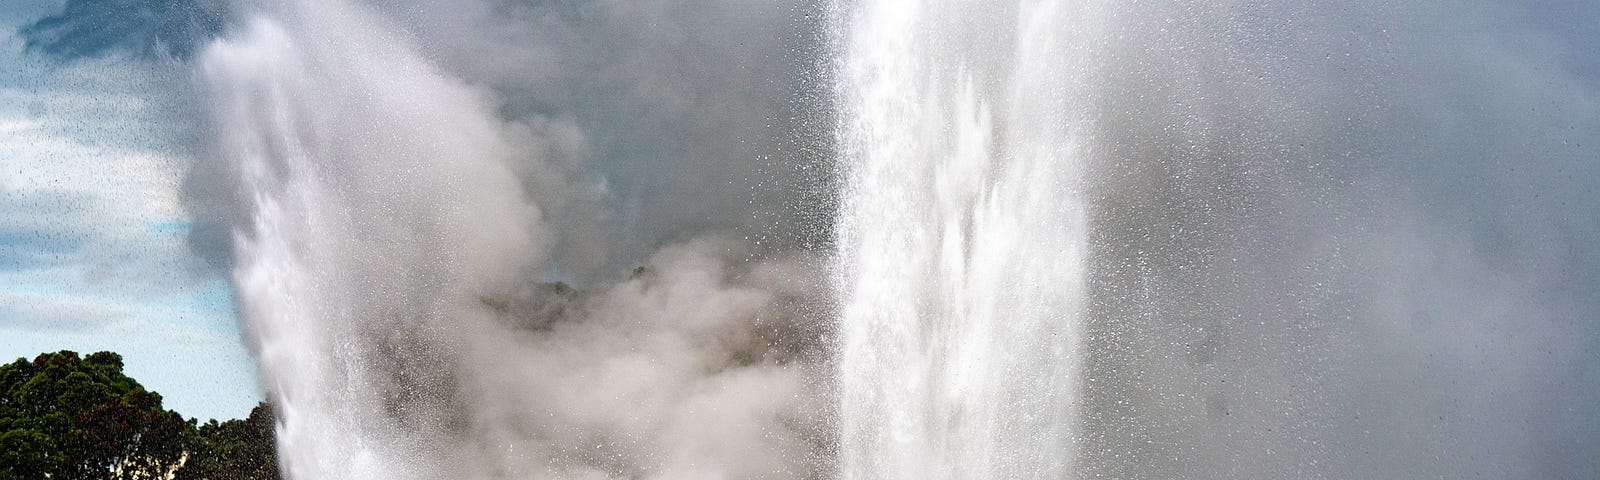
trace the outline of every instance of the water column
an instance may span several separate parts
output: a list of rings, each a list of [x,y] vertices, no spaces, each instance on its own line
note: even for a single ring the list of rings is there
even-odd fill
[[[277,446],[286,478],[374,480],[490,477],[464,438],[474,419],[457,385],[473,378],[460,365],[481,352],[469,336],[491,322],[482,295],[542,259],[536,208],[524,200],[517,179],[505,164],[512,151],[487,96],[431,65],[404,35],[362,7],[335,0],[268,3],[246,18],[239,31],[209,47],[199,60],[199,75],[213,120],[212,159],[231,176],[241,212],[233,220],[235,289],[267,390],[278,413]]]
[[[1085,210],[1079,192],[1079,170],[1088,152],[1084,84],[1091,74],[1087,45],[1090,6],[1050,1],[1022,2],[868,0],[836,9],[837,93],[842,115],[838,134],[844,157],[838,284],[843,304],[840,322],[841,468],[844,479],[1065,478],[1072,463],[1080,317],[1085,287]]]

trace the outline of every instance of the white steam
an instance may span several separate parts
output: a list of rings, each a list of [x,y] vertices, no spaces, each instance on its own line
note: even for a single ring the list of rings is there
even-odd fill
[[[1563,0],[1528,5],[1259,2],[837,2],[838,16],[883,7],[882,29],[839,31],[831,52],[818,23],[827,2],[654,0],[361,2],[280,0],[250,9],[197,60],[212,126],[211,156],[192,170],[187,199],[202,238],[212,218],[227,225],[239,298],[271,397],[284,413],[280,446],[291,478],[819,478],[836,474],[831,463],[883,466],[873,473],[1007,471],[1086,478],[1592,478],[1600,385],[1595,215],[1600,96],[1593,5]],[[857,286],[905,287],[840,317],[912,324],[884,305],[948,320],[951,347],[980,327],[1021,339],[919,351],[917,331],[895,338],[908,355],[857,344],[858,377],[829,386],[828,303],[816,252],[836,247],[877,263],[849,273]],[[916,384],[905,372],[965,357],[973,383],[1008,387],[1026,401],[991,409],[983,396],[917,397],[928,390],[900,389],[901,403],[875,402],[881,386]],[[1029,334],[1053,315],[1073,318],[1070,368],[991,371],[1005,359],[1047,358],[1048,336]],[[835,164],[870,149],[896,161],[868,183],[834,176]],[[925,422],[924,448],[889,450],[895,414]],[[861,78],[830,78],[805,66],[863,55]],[[828,145],[828,127],[876,112],[874,128],[843,132],[859,145]],[[872,421],[841,420],[834,397],[855,399]],[[832,93],[861,92],[880,79],[879,97],[829,97],[827,81],[856,82]],[[1054,298],[1067,307],[1013,316],[1003,309]],[[649,268],[613,285],[593,285],[643,258]],[[1027,373],[1044,371],[1067,385],[1033,390]],[[943,466],[917,463],[923,452],[960,451]],[[1016,252],[1056,245],[1082,257]],[[966,413],[1010,425],[984,432]],[[950,229],[901,228],[948,217]]]
[[[807,478],[820,470],[817,453],[829,443],[819,426],[817,331],[800,315],[817,304],[805,261],[743,262],[741,248],[712,238],[665,249],[631,279],[614,287],[579,291],[557,284],[537,284],[552,236],[523,191],[554,186],[564,168],[527,155],[582,147],[582,136],[564,135],[560,124],[519,124],[500,121],[491,96],[436,69],[404,36],[367,11],[337,2],[293,2],[259,12],[235,35],[208,48],[200,61],[201,78],[211,95],[214,164],[200,170],[222,173],[237,193],[231,204],[235,284],[266,386],[282,415],[278,436],[283,470],[292,479],[507,478]],[[516,174],[532,171],[535,178],[524,185]]]

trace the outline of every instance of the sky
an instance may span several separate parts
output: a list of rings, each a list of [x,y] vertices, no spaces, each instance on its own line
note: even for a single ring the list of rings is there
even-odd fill
[[[225,274],[190,251],[187,241],[192,222],[180,197],[184,172],[193,156],[192,131],[186,120],[180,96],[185,74],[173,62],[120,51],[69,60],[27,51],[19,28],[62,10],[59,2],[8,2],[0,11],[0,107],[0,357],[10,360],[65,349],[85,354],[108,349],[123,354],[127,374],[164,396],[164,405],[190,418],[240,419],[263,398],[236,319],[233,292]]]

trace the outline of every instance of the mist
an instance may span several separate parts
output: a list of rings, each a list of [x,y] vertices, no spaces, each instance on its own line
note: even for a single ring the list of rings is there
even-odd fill
[[[492,92],[440,70],[413,42],[366,7],[320,3],[274,6],[245,16],[239,29],[205,49],[196,64],[211,101],[214,164],[195,171],[233,184],[213,191],[230,194],[221,213],[230,223],[233,274],[252,348],[260,362],[266,389],[281,413],[278,439],[284,471],[293,478],[751,478],[814,478],[822,475],[827,436],[826,379],[819,263],[801,250],[753,259],[753,247],[707,230],[643,258],[630,276],[608,287],[559,284],[550,252],[564,250],[556,227],[576,222],[559,212],[582,206],[597,209],[603,192],[571,173],[584,142],[569,124],[547,118],[504,119]]]
[[[1313,5],[1266,3],[1128,6],[1120,10],[1104,76],[1115,80],[1098,103],[1101,152],[1094,173],[1092,284],[1085,477],[1504,478],[1581,478],[1600,467],[1577,451],[1594,450],[1600,423],[1580,411],[1600,398],[1593,366],[1599,338],[1593,296],[1576,293],[1595,287],[1595,198],[1596,81],[1593,59],[1578,53],[1600,38],[1593,29],[1574,29],[1556,17],[1596,13],[1577,4],[1489,5]]]
[[[1072,369],[1009,368],[982,377],[1015,391],[1049,384],[1048,402],[997,402],[995,418],[1057,418],[1049,435],[1003,429],[998,438],[1070,437],[1031,457],[1058,478],[1586,478],[1600,475],[1600,368],[1600,214],[1600,31],[1600,10],[1585,2],[1419,4],[1256,2],[917,3],[907,31],[879,30],[886,43],[912,37],[931,73],[907,84],[969,78],[964,89],[934,89],[865,130],[845,60],[867,1],[376,1],[160,2],[161,33],[118,22],[124,41],[71,42],[104,15],[79,1],[23,32],[38,55],[130,55],[179,72],[173,92],[199,121],[183,190],[193,253],[231,278],[265,392],[280,411],[279,454],[289,478],[829,478],[849,476],[839,458],[879,458],[905,442],[861,417],[896,409],[933,430],[966,431],[964,403],[938,414],[913,405],[840,402],[848,337],[880,322],[919,328],[971,318],[928,306],[990,295],[996,334],[1028,338],[983,351],[1016,360],[1067,342]],[[885,181],[931,178],[902,197],[869,195],[850,177],[865,156],[849,142],[891,131],[902,120],[930,138],[905,146],[906,160],[977,154],[982,168],[908,170]],[[894,274],[909,315],[849,314],[851,276],[865,259]],[[863,249],[850,235],[892,204],[909,224]],[[986,247],[982,218],[1011,220],[1023,242]],[[1017,173],[1034,144],[1052,153],[1036,180]],[[862,203],[874,199],[940,199],[941,187],[970,180],[955,202]],[[844,424],[888,447],[848,451]],[[921,364],[886,364],[883,378],[916,377]],[[958,234],[920,226],[948,214]],[[1031,324],[1071,339],[1026,335]],[[1027,198],[1014,184],[1048,184]],[[1082,257],[1040,257],[1045,246]],[[891,243],[922,231],[931,242]]]

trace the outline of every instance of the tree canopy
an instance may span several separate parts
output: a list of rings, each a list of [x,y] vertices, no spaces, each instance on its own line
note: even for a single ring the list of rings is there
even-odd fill
[[[162,407],[162,398],[123,373],[122,356],[111,352],[98,352],[82,358],[73,351],[40,354],[31,361],[20,359],[0,367],[0,480],[67,479],[94,480],[164,478],[187,480],[265,480],[278,478],[272,442],[272,411],[264,404],[258,405],[246,419],[200,424]]]

